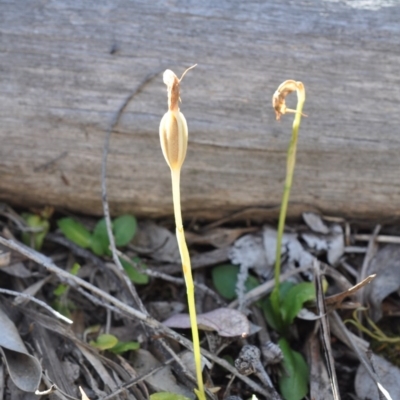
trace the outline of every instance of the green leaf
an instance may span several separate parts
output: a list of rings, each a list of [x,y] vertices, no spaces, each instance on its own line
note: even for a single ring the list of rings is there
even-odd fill
[[[223,359],[233,366],[234,366],[234,359],[230,354],[226,354],[222,356]]]
[[[68,217],[58,220],[57,224],[60,229],[65,236],[70,240],[79,246],[83,248],[89,248],[91,241],[91,233],[80,223],[71,218]]]
[[[149,281],[149,276],[140,272],[135,268],[128,262],[121,258],[119,258],[122,265],[128,276],[131,280],[133,283],[138,284],[144,285],[148,283]],[[140,264],[143,269],[147,268],[145,264],[141,262],[141,261],[138,257],[134,257],[133,259],[132,257],[132,263]]]
[[[117,345],[118,341],[117,337],[113,335],[109,334],[102,334],[97,337],[96,341],[90,341],[90,345],[100,350],[105,350],[110,349]]]
[[[121,342],[119,341],[115,346],[109,349],[112,353],[117,354],[121,354],[128,351],[132,350],[136,350],[140,348],[140,344],[137,342],[132,341],[130,342]]]
[[[150,395],[150,400],[190,400],[190,399],[182,395],[177,394],[168,392],[160,392]]]
[[[230,264],[224,264],[213,268],[212,273],[212,277],[213,283],[218,293],[227,300],[231,300],[236,298],[236,289],[237,277],[240,270],[239,266],[234,265]],[[249,275],[245,283],[246,292],[247,291],[259,286],[259,282],[257,278],[251,275]]]
[[[285,400],[300,400],[304,398],[308,391],[309,371],[308,367],[302,355],[299,353],[291,349],[289,343],[284,339],[280,339],[278,343],[282,351],[284,358],[282,363],[284,371],[279,379],[279,387],[282,395]]]
[[[69,286],[66,284],[59,284],[55,290],[53,292],[54,295],[58,297],[62,296],[67,290]],[[75,262],[72,267],[70,271],[71,274],[75,276],[76,276],[79,271],[81,267],[80,264]]]
[[[115,238],[115,243],[117,247],[122,247],[127,245],[133,238],[136,232],[137,228],[137,222],[135,217],[131,215],[123,215],[113,220],[113,231]]]
[[[268,324],[270,326],[275,330],[281,333],[283,333],[287,326],[282,319],[281,313],[277,316],[271,302],[270,296],[261,301],[261,307]],[[294,287],[294,283],[290,282],[283,282],[279,288],[279,298],[284,299],[289,291]]]
[[[282,322],[280,315],[276,315],[274,308],[272,306],[271,300],[269,295],[269,297],[264,299],[262,303],[262,309],[263,313],[268,325],[273,328],[276,332],[282,333],[283,329]]]
[[[75,262],[72,267],[70,271],[71,274],[75,276],[77,275],[81,267],[79,263]]]
[[[53,294],[58,297],[62,296],[67,290],[68,289],[68,285],[66,284],[60,284],[56,287],[57,288],[53,290]]]
[[[104,249],[102,241],[97,237],[93,235],[92,234],[90,244],[90,248],[95,255],[100,256],[104,255],[106,253]]]
[[[99,220],[95,227],[93,231],[91,245],[90,247],[95,254],[100,256],[105,254],[109,255],[111,252],[109,248],[110,243],[109,240],[105,218]]]
[[[231,264],[225,264],[213,268],[212,273],[212,280],[215,287],[218,293],[223,297],[228,300],[233,300],[236,296],[235,289],[239,267]]]
[[[289,289],[285,295],[281,297],[281,308],[280,308],[283,321],[288,325],[290,325],[299,312],[303,307],[305,302],[315,299],[315,288],[313,283],[309,282],[304,282],[299,284],[298,284]]]

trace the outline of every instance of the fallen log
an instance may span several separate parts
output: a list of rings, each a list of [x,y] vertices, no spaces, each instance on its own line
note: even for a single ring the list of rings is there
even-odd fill
[[[379,7],[386,2],[375,1],[376,9],[352,8],[344,2],[321,1],[295,2],[289,1],[244,3],[239,1],[203,2],[161,2],[100,0],[95,2],[19,0],[11,2],[1,1],[2,22],[0,26],[0,199],[14,204],[28,206],[49,205],[84,213],[101,214],[101,160],[105,133],[118,109],[148,74],[155,74],[131,99],[111,136],[107,180],[111,209],[114,214],[126,212],[153,217],[172,215],[170,176],[161,152],[158,135],[158,125],[167,108],[166,88],[162,81],[162,72],[169,67],[179,76],[190,64],[199,63],[182,81],[181,108],[189,125],[189,147],[182,173],[182,200],[184,217],[218,218],[244,208],[270,211],[270,215],[277,215],[282,193],[286,164],[286,152],[291,132],[292,116],[285,116],[277,123],[271,104],[272,95],[280,83],[289,78],[304,82],[307,96],[299,140],[297,164],[289,209],[291,216],[311,207],[330,214],[364,217],[400,216],[399,154],[400,96],[398,51],[400,6]]]

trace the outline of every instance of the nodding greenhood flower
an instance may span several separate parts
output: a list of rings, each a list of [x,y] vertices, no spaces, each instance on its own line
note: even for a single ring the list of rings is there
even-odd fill
[[[194,65],[185,71],[180,79],[170,70],[166,70],[163,75],[163,82],[167,85],[168,97],[168,111],[164,115],[160,123],[159,129],[161,146],[164,157],[171,170],[180,170],[185,159],[187,150],[188,136],[188,131],[186,119],[179,109],[180,93],[180,83],[187,71],[195,67]]]

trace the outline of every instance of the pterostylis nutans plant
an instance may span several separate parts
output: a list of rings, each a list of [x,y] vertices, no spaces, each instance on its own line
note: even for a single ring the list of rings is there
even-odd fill
[[[275,286],[271,296],[271,303],[276,315],[279,315],[279,284],[281,265],[281,249],[282,239],[286,217],[289,198],[292,185],[294,170],[295,169],[298,134],[302,116],[305,116],[302,111],[305,100],[305,89],[302,82],[291,80],[287,80],[280,85],[272,97],[272,104],[276,114],[276,119],[279,120],[281,116],[287,113],[295,113],[292,131],[292,135],[287,152],[287,160],[286,177],[280,211],[278,227],[276,252],[274,276],[275,280]],[[295,90],[297,93],[297,105],[296,110],[288,109],[285,102],[286,96]]]
[[[186,72],[195,67],[195,65],[186,70],[180,79],[170,70],[166,70],[163,75],[163,81],[167,85],[168,95],[168,110],[162,118],[159,129],[161,146],[164,157],[171,171],[173,200],[176,229],[176,234],[181,258],[184,277],[186,285],[188,305],[192,335],[196,373],[198,388],[195,392],[199,400],[206,400],[205,395],[202,374],[200,346],[195,305],[194,286],[192,274],[190,258],[185,238],[182,220],[180,197],[180,178],[181,168],[185,159],[187,149],[188,135],[188,130],[186,120],[179,108],[180,94],[180,83]]]

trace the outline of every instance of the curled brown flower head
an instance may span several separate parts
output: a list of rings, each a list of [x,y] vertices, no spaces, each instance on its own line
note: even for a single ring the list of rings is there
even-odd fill
[[[179,110],[180,90],[180,81],[173,71],[167,69],[163,75],[163,82],[167,85],[168,99],[168,107],[170,111],[175,111]]]
[[[180,84],[183,78],[188,71],[194,68],[198,64],[195,64],[185,70],[180,79],[177,77],[173,71],[168,69],[164,71],[163,78],[163,82],[167,85],[168,99],[168,107],[170,111],[175,111],[179,110],[180,92]]]
[[[275,111],[276,115],[276,120],[280,120],[280,117],[286,113],[296,113],[296,110],[290,109],[286,107],[285,99],[287,95],[294,91],[297,91],[298,101],[304,102],[305,98],[305,91],[303,83],[298,81],[291,80],[287,80],[281,84],[275,92],[272,98],[272,105]],[[302,116],[306,116],[305,114],[301,113]]]

